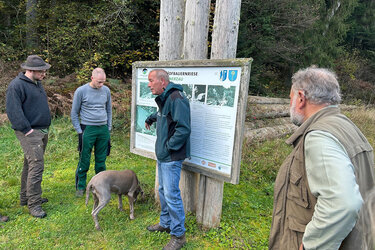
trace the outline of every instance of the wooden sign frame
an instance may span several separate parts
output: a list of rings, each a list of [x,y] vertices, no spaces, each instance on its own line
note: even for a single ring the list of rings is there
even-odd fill
[[[183,168],[195,172],[220,180],[234,184],[238,184],[240,171],[242,144],[243,140],[245,119],[247,103],[248,89],[250,78],[251,58],[245,58],[241,59],[189,60],[161,61],[139,61],[133,63],[132,74],[132,96],[131,119],[131,129],[130,152],[156,160],[155,153],[151,151],[137,146],[136,140],[144,140],[142,139],[137,139],[138,129],[142,121],[138,123],[137,129],[137,104],[140,100],[139,95],[141,86],[139,82],[142,77],[142,83],[143,90],[148,82],[147,79],[148,72],[153,69],[160,68],[164,69],[170,74],[171,82],[179,83],[173,79],[181,79],[173,77],[173,72],[177,71],[177,75],[186,68],[192,70],[196,69],[201,71],[220,70],[220,73],[216,73],[218,83],[223,83],[228,84],[230,76],[228,72],[232,73],[232,81],[236,77],[233,69],[240,69],[239,80],[239,89],[236,95],[236,112],[234,126],[234,137],[231,155],[230,173],[225,173],[215,168],[199,165],[188,161],[184,161]],[[207,92],[202,95],[208,99],[209,94]],[[191,148],[197,146],[191,141]],[[214,159],[211,165],[216,165]],[[192,117],[192,120],[196,120],[196,117]],[[188,73],[181,73],[181,75],[188,74]],[[144,75],[140,75],[141,70]],[[205,160],[201,161],[206,164]]]

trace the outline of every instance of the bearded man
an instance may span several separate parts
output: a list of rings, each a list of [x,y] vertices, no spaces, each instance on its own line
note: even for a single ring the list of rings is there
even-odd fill
[[[369,192],[374,186],[374,164],[373,149],[356,125],[340,112],[338,105],[341,101],[339,84],[336,75],[328,69],[311,67],[298,71],[292,78],[290,111],[291,121],[299,127],[296,131],[286,142],[294,147],[292,152],[281,166],[275,182],[273,218],[269,242],[269,249],[291,250],[296,249],[363,249],[363,241],[360,209]]]

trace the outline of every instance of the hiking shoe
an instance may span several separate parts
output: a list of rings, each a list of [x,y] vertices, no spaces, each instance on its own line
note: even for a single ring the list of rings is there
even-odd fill
[[[177,250],[182,248],[186,243],[186,241],[185,234],[181,235],[183,236],[177,237],[171,234],[171,239],[166,246],[163,247],[163,250]]]
[[[6,222],[10,219],[9,218],[8,216],[2,216],[0,213],[0,222]]]
[[[84,190],[82,189],[80,189],[76,191],[76,197],[82,197],[84,194]]]
[[[29,210],[30,214],[35,217],[39,218],[43,218],[47,216],[47,215],[43,210],[41,207],[42,206],[35,206],[37,207],[29,208]]]
[[[41,204],[47,203],[48,201],[48,199],[46,198],[41,198]],[[27,204],[27,200],[25,201],[20,201],[20,205],[22,206],[26,206]]]
[[[147,227],[147,230],[151,232],[165,232],[170,233],[170,229],[169,228],[165,228],[163,227],[158,223],[159,224],[152,225]]]

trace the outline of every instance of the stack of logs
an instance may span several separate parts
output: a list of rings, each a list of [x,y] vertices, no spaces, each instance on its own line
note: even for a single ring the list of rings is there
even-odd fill
[[[244,134],[246,142],[261,141],[277,138],[293,133],[297,128],[290,120],[289,107],[290,103],[290,99],[249,96],[248,99],[246,115],[245,128]],[[355,106],[341,105],[340,106],[341,110],[350,110],[355,108]]]

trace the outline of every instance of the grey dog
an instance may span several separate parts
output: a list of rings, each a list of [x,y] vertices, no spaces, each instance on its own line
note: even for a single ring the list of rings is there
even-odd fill
[[[104,208],[111,198],[111,192],[118,194],[119,206],[120,211],[123,211],[122,199],[122,195],[127,195],[129,203],[130,211],[130,219],[133,220],[134,218],[134,203],[136,202],[138,194],[141,193],[143,196],[143,192],[141,188],[137,177],[133,170],[128,170],[118,171],[112,170],[107,170],[99,173],[92,178],[88,184],[86,190],[86,205],[88,204],[89,196],[91,191],[93,195],[94,201],[93,209],[91,214],[95,223],[95,229],[100,230],[98,219],[98,214],[100,210]]]

